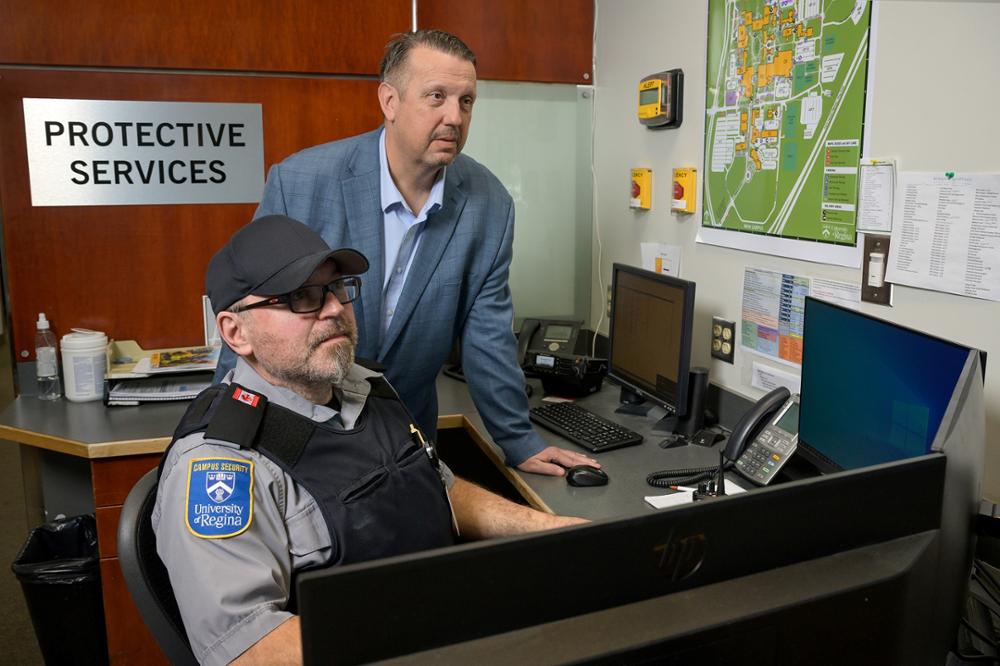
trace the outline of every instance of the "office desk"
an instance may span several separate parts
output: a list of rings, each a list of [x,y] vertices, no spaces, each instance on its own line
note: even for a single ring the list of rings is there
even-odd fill
[[[138,615],[125,586],[117,560],[116,533],[122,503],[137,479],[156,465],[188,403],[157,403],[134,407],[106,408],[100,403],[45,402],[30,396],[20,396],[0,414],[0,438],[21,444],[25,460],[36,460],[40,450],[69,455],[83,465],[82,487],[97,517],[101,571],[110,658],[113,663],[166,663]],[[663,411],[655,408],[648,417],[612,416],[647,438],[643,444],[596,455],[611,478],[608,486],[585,488],[569,487],[564,478],[523,474],[504,465],[502,455],[490,438],[463,383],[443,376],[438,379],[439,429],[462,429],[528,503],[542,510],[597,519],[625,516],[654,510],[643,501],[643,495],[661,492],[644,484],[648,472],[668,467],[707,466],[717,462],[717,455],[711,450],[689,447],[662,451],[656,444],[662,437],[649,431]],[[596,411],[610,416],[617,403],[618,389],[607,385],[602,391],[580,402]],[[573,445],[544,429],[536,428],[547,443],[574,449]],[[541,387],[536,383],[533,405],[540,403]]]
[[[595,487],[572,487],[563,478],[524,474],[519,476],[547,510],[557,514],[581,516],[595,520],[636,515],[655,510],[643,500],[645,496],[670,492],[647,485],[646,477],[649,473],[666,469],[704,467],[718,465],[718,452],[721,442],[711,448],[691,446],[663,449],[658,446],[666,435],[653,432],[652,428],[665,413],[662,408],[653,407],[646,417],[613,413],[619,404],[619,388],[606,382],[601,391],[577,401],[579,405],[620,424],[642,435],[645,440],[640,444],[593,455],[536,424],[535,429],[548,444],[582,452],[598,460],[609,477],[608,485]],[[476,414],[471,419],[476,428],[485,431]],[[531,405],[541,404],[540,390],[532,398]]]

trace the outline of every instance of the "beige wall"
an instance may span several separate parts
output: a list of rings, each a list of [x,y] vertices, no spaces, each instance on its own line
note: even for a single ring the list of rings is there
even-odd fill
[[[594,283],[590,321],[598,323],[613,261],[640,265],[640,241],[675,243],[683,248],[682,277],[697,282],[696,321],[692,363],[710,367],[712,381],[751,398],[761,394],[748,385],[751,364],[764,358],[737,349],[734,366],[710,358],[709,331],[712,314],[739,321],[742,274],[745,266],[772,268],[860,284],[861,271],[699,244],[695,240],[701,216],[700,192],[696,215],[683,216],[669,212],[670,172],[675,167],[695,166],[702,175],[707,33],[707,0],[597,0],[595,69],[595,170]],[[872,157],[896,157],[901,170],[1000,172],[1000,39],[1000,2],[925,2],[910,0],[879,0],[873,67],[869,74],[873,94],[869,144]],[[1000,502],[1000,303],[896,286],[893,308],[863,304],[862,311],[988,351],[990,358],[986,382],[988,442],[984,494],[987,499]],[[685,73],[684,122],[677,130],[651,132],[635,120],[636,84],[646,74],[679,66]],[[637,166],[654,169],[654,209],[641,214],[627,209],[628,169]]]

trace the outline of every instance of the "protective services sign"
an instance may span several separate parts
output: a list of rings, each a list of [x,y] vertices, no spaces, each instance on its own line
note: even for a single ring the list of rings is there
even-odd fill
[[[262,114],[260,104],[115,101],[24,98],[23,103],[32,206],[66,206],[213,203],[258,203],[264,184]]]

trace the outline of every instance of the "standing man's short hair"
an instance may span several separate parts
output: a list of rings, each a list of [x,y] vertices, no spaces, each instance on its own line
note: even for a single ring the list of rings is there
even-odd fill
[[[463,41],[457,37],[444,31],[429,29],[425,29],[412,32],[394,34],[386,46],[380,69],[380,80],[389,83],[397,88],[401,87],[400,75],[405,69],[409,52],[416,47],[423,46],[464,59],[476,65],[476,56]]]

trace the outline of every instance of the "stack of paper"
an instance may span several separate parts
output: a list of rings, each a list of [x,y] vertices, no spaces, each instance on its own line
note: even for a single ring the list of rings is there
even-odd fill
[[[212,384],[213,374],[203,372],[191,374],[170,374],[151,377],[115,381],[109,390],[105,403],[110,406],[135,405],[145,402],[183,400],[190,400]]]
[[[111,380],[151,376],[155,374],[198,371],[196,370],[214,371],[219,357],[220,346],[203,346],[149,350],[144,350],[133,340],[114,340],[109,343],[107,355],[108,363],[106,373],[107,378]]]
[[[204,370],[214,370],[217,364],[220,352],[220,347],[195,347],[172,350],[154,351],[147,357],[141,358],[132,369],[133,373],[157,374]]]

